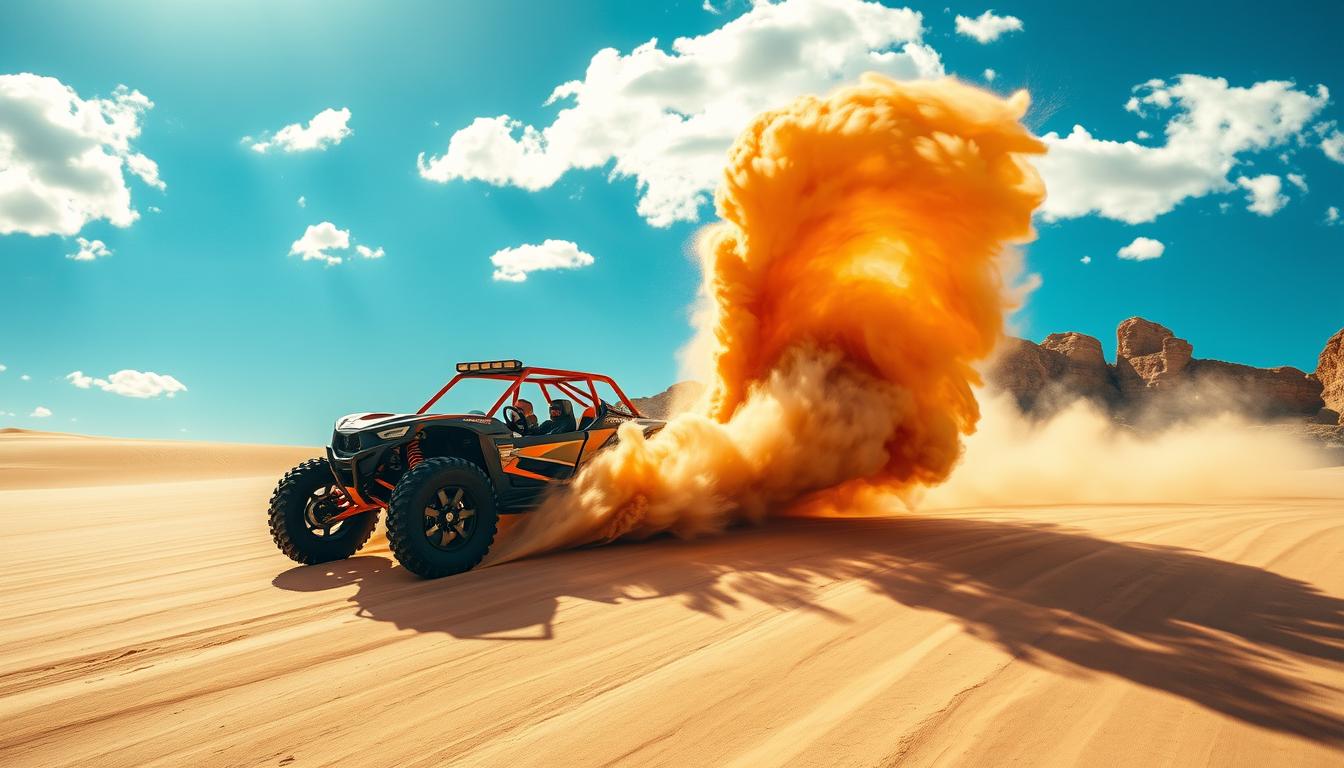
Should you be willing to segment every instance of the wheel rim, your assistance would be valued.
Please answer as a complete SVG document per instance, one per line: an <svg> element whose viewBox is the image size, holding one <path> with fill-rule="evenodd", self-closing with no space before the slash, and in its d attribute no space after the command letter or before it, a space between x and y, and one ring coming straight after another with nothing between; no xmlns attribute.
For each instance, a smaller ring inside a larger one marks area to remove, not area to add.
<svg viewBox="0 0 1344 768"><path fill-rule="evenodd" d="M428 504L424 509L424 524L422 529L428 543L435 548L444 551L450 551L463 547L471 538L476 528L476 511L474 502L468 490L460 486L449 485L439 489L431 496Z"/></svg>
<svg viewBox="0 0 1344 768"><path fill-rule="evenodd" d="M332 487L324 487L315 490L306 500L304 514L304 522L309 532L318 538L327 539L339 536L345 528L345 520L332 523L325 521L338 512L338 500L337 495Z"/></svg>

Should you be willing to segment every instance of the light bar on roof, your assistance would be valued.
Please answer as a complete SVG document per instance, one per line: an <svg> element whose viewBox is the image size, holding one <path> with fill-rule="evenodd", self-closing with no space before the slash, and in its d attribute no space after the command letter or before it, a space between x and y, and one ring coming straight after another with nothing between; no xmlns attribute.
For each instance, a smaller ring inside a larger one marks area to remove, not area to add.
<svg viewBox="0 0 1344 768"><path fill-rule="evenodd" d="M498 360L494 361L461 362L456 365L456 370L460 373L502 373L515 372L522 369L523 365L520 360Z"/></svg>

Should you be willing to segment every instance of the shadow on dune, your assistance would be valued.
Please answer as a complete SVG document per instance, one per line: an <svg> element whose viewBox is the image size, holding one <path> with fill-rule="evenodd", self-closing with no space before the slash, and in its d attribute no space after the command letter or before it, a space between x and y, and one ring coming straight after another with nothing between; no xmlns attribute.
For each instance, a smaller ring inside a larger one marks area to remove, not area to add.
<svg viewBox="0 0 1344 768"><path fill-rule="evenodd" d="M716 615L726 606L756 600L780 609L817 611L836 621L849 621L813 600L830 582L859 580L900 605L946 613L970 633L1026 661L1071 674L1106 673L1176 695L1246 722L1344 747L1340 690L1309 680L1284 662L1285 657L1330 666L1344 665L1344 602L1309 585L1259 568L1222 561L1177 548L1107 541L1076 530L1041 524L910 517L894 519L798 520L695 542L664 540L563 553L481 570L435 582L418 581L383 557L357 557L340 563L291 569L273 580L278 588L312 592L355 583L358 614L404 628L465 638L542 639L553 637L553 616L562 597L613 604L652 599L678 598L690 610Z"/></svg>

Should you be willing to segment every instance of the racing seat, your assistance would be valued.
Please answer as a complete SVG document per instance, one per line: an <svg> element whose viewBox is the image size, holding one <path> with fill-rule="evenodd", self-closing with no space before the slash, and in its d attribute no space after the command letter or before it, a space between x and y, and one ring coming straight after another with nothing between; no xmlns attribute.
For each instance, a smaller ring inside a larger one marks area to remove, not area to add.
<svg viewBox="0 0 1344 768"><path fill-rule="evenodd" d="M578 424L578 430L587 430L607 413L607 406L605 402L599 402L598 408L586 407Z"/></svg>

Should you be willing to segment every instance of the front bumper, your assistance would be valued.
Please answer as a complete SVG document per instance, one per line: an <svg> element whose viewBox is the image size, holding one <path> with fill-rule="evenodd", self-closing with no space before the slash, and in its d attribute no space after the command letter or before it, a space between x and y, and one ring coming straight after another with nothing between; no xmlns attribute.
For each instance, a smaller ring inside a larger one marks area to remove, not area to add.
<svg viewBox="0 0 1344 768"><path fill-rule="evenodd" d="M379 467L384 465L388 452L396 449L406 440L398 440L379 444L350 454L338 453L330 447L326 448L327 457L335 480L352 498L359 505L377 504L379 496L386 497L388 490L376 486L375 480Z"/></svg>

